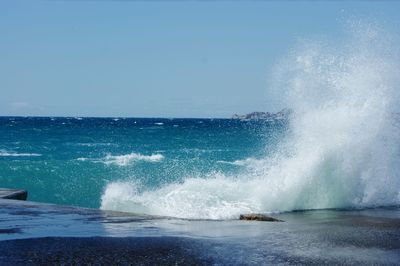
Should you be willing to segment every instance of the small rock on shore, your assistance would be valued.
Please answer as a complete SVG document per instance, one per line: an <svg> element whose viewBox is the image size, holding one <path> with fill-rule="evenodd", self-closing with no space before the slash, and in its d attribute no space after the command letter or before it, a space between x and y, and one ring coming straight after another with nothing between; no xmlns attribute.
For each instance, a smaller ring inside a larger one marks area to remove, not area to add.
<svg viewBox="0 0 400 266"><path fill-rule="evenodd" d="M283 222L283 221L263 214L250 213L252 214L241 214L239 218L241 220L259 221L277 222Z"/></svg>

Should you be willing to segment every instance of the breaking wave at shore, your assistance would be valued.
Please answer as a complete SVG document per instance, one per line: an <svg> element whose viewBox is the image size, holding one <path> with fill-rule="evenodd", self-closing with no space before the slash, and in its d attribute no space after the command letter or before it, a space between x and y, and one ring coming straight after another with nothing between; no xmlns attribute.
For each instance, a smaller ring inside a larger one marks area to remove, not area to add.
<svg viewBox="0 0 400 266"><path fill-rule="evenodd" d="M260 160L245 160L233 162L246 168L235 176L218 172L199 177L195 176L186 178L183 182L169 184L157 189L144 191L134 182L112 182L107 185L102 196L101 208L187 218L224 219L235 218L241 213L256 212L278 212L302 209L337 208L359 208L400 204L400 132L394 120L393 112L398 112L399 105L400 61L397 41L377 26L352 22L350 26L350 37L341 43L332 43L320 41L304 41L279 64L273 74L273 84L288 106L294 110L288 133L273 154Z"/></svg>

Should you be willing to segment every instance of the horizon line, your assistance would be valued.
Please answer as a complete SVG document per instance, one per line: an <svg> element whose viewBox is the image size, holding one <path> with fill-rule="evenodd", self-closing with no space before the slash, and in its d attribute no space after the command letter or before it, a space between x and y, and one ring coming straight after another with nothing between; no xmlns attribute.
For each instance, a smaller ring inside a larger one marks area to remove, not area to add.
<svg viewBox="0 0 400 266"><path fill-rule="evenodd" d="M57 116L33 115L0 115L0 118L75 118L73 119L82 118L110 118L133 119L231 119L233 118L225 117L164 117L156 116L152 117L148 116L139 117L135 116L61 116L55 115Z"/></svg>

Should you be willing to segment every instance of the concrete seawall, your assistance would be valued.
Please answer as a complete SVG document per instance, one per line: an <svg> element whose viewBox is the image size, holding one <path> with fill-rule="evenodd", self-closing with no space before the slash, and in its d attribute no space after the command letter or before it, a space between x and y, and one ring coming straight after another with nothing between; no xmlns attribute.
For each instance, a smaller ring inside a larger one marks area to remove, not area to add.
<svg viewBox="0 0 400 266"><path fill-rule="evenodd" d="M189 220L75 207L19 200L0 199L0 265L63 265L109 265L113 264L122 265L140 264L145 265L208 265L212 264L225 265L261 265L265 264L306 265L341 265L345 264L364 265L397 265L400 260L400 207L342 211L332 210L320 210L277 214L278 219L288 221L284 223L251 222L236 220L217 221L209 220ZM19 190L6 190L0 195L14 198Z"/></svg>

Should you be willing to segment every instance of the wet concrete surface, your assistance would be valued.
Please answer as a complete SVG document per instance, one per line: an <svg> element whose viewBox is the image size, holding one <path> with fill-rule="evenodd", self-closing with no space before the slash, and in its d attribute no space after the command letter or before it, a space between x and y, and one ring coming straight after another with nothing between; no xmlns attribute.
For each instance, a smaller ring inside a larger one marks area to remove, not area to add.
<svg viewBox="0 0 400 266"><path fill-rule="evenodd" d="M233 220L218 221L206 220L190 220L97 210L11 200L0 200L0 265L149 265L317 265L400 265L400 208L385 208L361 210L327 210L296 212L278 214L273 216L286 222L277 223Z"/></svg>

